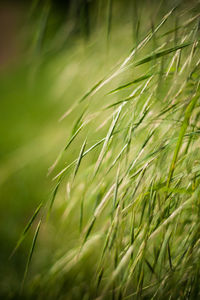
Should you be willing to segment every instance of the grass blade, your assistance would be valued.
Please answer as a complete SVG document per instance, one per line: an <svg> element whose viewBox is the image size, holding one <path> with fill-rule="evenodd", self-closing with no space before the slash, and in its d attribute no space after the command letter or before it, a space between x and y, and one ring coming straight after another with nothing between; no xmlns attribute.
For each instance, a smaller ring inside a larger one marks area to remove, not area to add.
<svg viewBox="0 0 200 300"><path fill-rule="evenodd" d="M178 141L176 146L171 164L167 180L167 187L169 187L175 168L175 167L180 149L183 142L183 139L189 123L191 115L198 99L199 99L199 95L198 95L194 97L193 98L188 105L186 109L184 118L183 123L180 130L179 135Z"/></svg>
<svg viewBox="0 0 200 300"><path fill-rule="evenodd" d="M14 255L17 250L25 238L34 221L41 209L43 205L43 203L42 201L36 209L33 215L30 220L26 226L19 239L15 247L10 256L10 258Z"/></svg>
<svg viewBox="0 0 200 300"><path fill-rule="evenodd" d="M74 180L80 166L81 160L82 160L84 151L86 146L86 140L87 142L86 138L81 148L81 150L79 156L77 160L77 163L74 171L73 180Z"/></svg>
<svg viewBox="0 0 200 300"><path fill-rule="evenodd" d="M101 151L96 164L94 174L94 178L97 173L101 164L106 151L106 148L111 137L115 128L121 112L122 108L123 105L122 104L118 110L117 109L116 115L110 127L106 137Z"/></svg>
<svg viewBox="0 0 200 300"><path fill-rule="evenodd" d="M41 220L40 220L37 226L34 236L31 248L29 254L26 265L23 279L21 289L21 293L23 290L23 289L26 277L27 277L27 275L31 261L33 253L37 239L41 225Z"/></svg>
<svg viewBox="0 0 200 300"><path fill-rule="evenodd" d="M188 42L177 46L161 51L158 52L146 57L146 58L143 59L135 63L134 66L138 66L146 63L159 58L167 55L171 53L184 48L194 43L192 42Z"/></svg>

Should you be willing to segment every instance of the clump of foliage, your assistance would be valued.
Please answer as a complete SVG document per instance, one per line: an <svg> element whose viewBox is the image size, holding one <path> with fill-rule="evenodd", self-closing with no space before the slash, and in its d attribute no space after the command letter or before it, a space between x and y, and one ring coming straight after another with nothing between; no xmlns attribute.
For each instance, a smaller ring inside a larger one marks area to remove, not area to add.
<svg viewBox="0 0 200 300"><path fill-rule="evenodd" d="M48 170L55 186L50 200L40 204L18 243L19 246L36 219L38 221L25 272L26 277L30 264L37 237L41 229L41 237L53 231L52 237L55 241L55 252L50 255L50 260L43 271L30 283L32 295L38 299L46 297L50 299L198 299L200 282L200 241L199 237L200 227L199 219L200 215L200 154L199 150L200 116L200 74L199 21L198 4L195 3L189 7L185 4L172 7L168 12L152 21L148 30L144 27L142 33L138 34L139 18L135 23L135 45L128 55L101 79L92 85L89 90L73 103L60 119L68 125L71 131L67 141L55 162ZM108 60L113 48L109 46ZM112 33L109 28L107 34L109 38ZM90 77L90 69L84 75ZM51 228L55 221L57 227ZM124 36L120 36L121 44ZM48 220L44 221L47 214Z"/></svg>

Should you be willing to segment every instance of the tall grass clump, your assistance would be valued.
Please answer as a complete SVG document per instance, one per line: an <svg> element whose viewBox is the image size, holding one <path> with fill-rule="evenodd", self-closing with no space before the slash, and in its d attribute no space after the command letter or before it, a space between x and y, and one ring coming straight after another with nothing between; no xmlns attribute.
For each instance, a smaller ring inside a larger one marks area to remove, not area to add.
<svg viewBox="0 0 200 300"><path fill-rule="evenodd" d="M200 282L200 199L200 153L199 149L200 119L200 60L199 37L199 4L183 2L157 6L148 2L142 5L135 4L127 18L133 19L132 25L123 21L124 30L119 24L119 20L115 13L115 1L109 1L109 5L103 10L107 16L106 26L101 29L94 29L89 42L84 41L84 59L80 62L72 57L68 65L78 64L77 72L82 78L80 82L76 74L69 85L60 74L60 66L65 58L63 53L45 66L57 78L53 93L66 100L60 120L66 127L67 139L63 141L59 155L49 169L48 174L52 179L53 189L51 197L39 205L17 244L17 248L36 222L35 233L27 262L22 291L35 299L122 299L198 299ZM48 255L48 260L42 270L33 271L31 265L34 255L38 257ZM134 40L126 42L126 25L134 29L127 32ZM77 98L70 96L72 88L82 91L76 93ZM74 47L81 47L82 43L77 36ZM60 85L64 86L62 95L58 94ZM104 49L103 57L99 54L98 49ZM104 39L98 30L104 30Z"/></svg>

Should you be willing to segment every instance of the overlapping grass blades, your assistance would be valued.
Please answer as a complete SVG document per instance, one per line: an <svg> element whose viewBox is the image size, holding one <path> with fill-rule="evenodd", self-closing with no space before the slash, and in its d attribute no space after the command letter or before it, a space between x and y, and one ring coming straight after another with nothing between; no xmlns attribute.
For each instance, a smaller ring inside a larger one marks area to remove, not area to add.
<svg viewBox="0 0 200 300"><path fill-rule="evenodd" d="M194 299L199 296L199 262L200 246L198 232L200 228L199 215L200 152L195 150L200 147L199 136L200 97L199 82L200 71L199 64L199 40L196 20L197 16L188 17L191 22L187 21L188 27L161 28L169 18L174 23L173 8L161 20L141 41L122 62L111 75L107 76L96 84L79 100L71 107L79 114L68 143L62 152L64 157L71 146L76 154L78 148L80 153L54 175L54 179L58 180L50 206L59 198L60 204L53 209L60 209L64 236L71 236L70 247L66 243L62 254L55 255L53 266L40 278L42 289L51 282L57 283L57 296L73 298L73 284L78 290L75 300L82 295L87 299ZM90 97L96 97L100 104L96 105L92 100L83 114L77 108ZM146 55L141 51L149 47L154 36L157 45L152 54ZM66 203L63 190L57 191L60 186L70 186L70 192ZM99 98L97 92L104 89L106 85L109 90L104 92L105 99ZM88 122L87 118L93 111L98 113ZM121 79L121 83L110 85L117 77ZM33 246L30 253L31 258L39 228L35 235ZM153 72L147 73L147 64L151 65ZM134 74L138 69L138 75L131 78L130 69ZM71 287L70 279L71 275L75 279ZM87 278L86 271L89 267L90 271ZM136 63L132 60L137 53ZM29 265L30 258L27 264L26 273ZM67 218L64 212L68 209ZM52 170L57 167L55 163Z"/></svg>

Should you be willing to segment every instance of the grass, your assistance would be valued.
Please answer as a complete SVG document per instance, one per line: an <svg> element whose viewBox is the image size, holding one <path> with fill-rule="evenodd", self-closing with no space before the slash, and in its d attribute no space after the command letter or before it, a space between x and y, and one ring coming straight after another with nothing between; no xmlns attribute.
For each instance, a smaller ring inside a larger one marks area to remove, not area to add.
<svg viewBox="0 0 200 300"><path fill-rule="evenodd" d="M141 22L148 16L142 10L135 20L137 24L133 35L130 24L125 19L123 29L114 18L114 1L109 1L108 6L106 28L96 30L91 43L82 48L82 39L76 36L73 48L50 59L43 55L43 63L37 65L32 81L36 86L39 81L36 75L40 72L46 76L45 83L54 82L48 94L58 102L52 107L58 110L54 116L61 121L57 126L61 136L59 144L51 155L56 159L49 169L48 191L53 184L51 197L45 195L21 235L14 251L16 251L31 230L33 238L22 281L23 288L19 297L39 299L46 297L50 299L199 299L200 248L199 197L200 170L199 137L200 96L199 77L200 66L199 53L199 8L197 2L188 6L184 2L167 10L161 6L160 12L151 19L151 25L147 21ZM139 39L133 48L126 36L134 35ZM49 135L48 146L52 145ZM47 132L52 127L48 123ZM45 26L40 29L44 34ZM101 30L105 33L105 42ZM39 33L41 46L42 37Z"/></svg>

